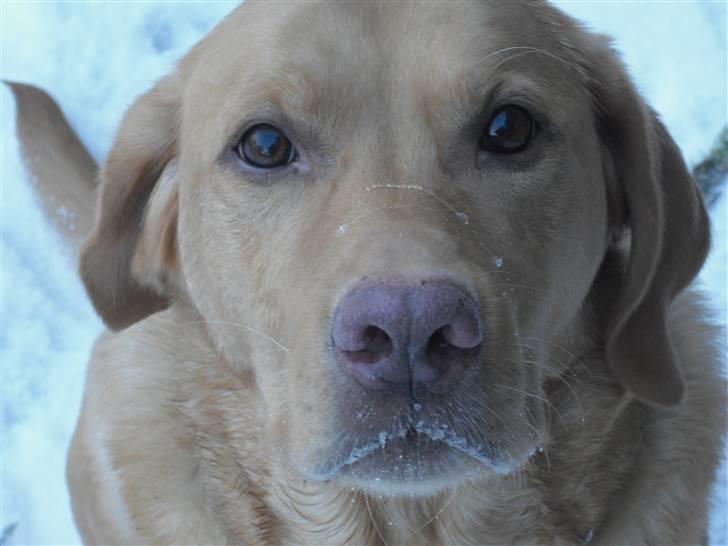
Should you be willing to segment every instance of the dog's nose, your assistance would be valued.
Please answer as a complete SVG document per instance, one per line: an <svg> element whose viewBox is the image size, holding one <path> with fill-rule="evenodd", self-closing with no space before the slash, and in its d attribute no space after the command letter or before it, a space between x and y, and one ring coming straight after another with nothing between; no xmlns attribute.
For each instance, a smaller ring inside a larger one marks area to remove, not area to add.
<svg viewBox="0 0 728 546"><path fill-rule="evenodd" d="M410 281L396 279L357 285L342 298L335 312L332 335L336 361L363 386L370 389L408 392L415 387L424 386L432 392L443 392L454 386L477 360L483 340L483 330L478 305L464 288L448 280Z"/></svg>

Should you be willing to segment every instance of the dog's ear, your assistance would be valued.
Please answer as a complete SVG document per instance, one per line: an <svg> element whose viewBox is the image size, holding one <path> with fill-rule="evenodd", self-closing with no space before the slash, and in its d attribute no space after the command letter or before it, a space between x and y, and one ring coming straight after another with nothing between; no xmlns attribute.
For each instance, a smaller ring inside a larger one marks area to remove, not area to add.
<svg viewBox="0 0 728 546"><path fill-rule="evenodd" d="M80 260L80 274L95 308L109 328L119 330L169 306L170 288L178 273L177 232L178 203L176 162L177 134L180 88L176 76L172 75L163 79L151 90L139 98L126 113L114 144L102 169L96 222L82 249Z"/></svg>
<svg viewBox="0 0 728 546"><path fill-rule="evenodd" d="M681 401L684 389L680 366L667 329L667 314L673 298L695 278L709 249L709 224L700 191L688 171L678 148L662 124L640 97L620 61L605 41L592 50L588 63L589 82L606 158L613 163L605 171L614 173L610 194L620 195L616 215L617 228L624 227L630 238L628 262L607 334L606 353L611 372L623 386L645 401L661 405L674 405Z"/></svg>

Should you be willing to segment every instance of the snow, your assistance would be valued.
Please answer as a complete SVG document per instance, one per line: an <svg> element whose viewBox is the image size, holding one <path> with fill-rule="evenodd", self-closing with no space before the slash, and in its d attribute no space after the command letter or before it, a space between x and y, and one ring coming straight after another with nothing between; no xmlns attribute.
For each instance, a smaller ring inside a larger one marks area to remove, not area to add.
<svg viewBox="0 0 728 546"><path fill-rule="evenodd" d="M63 472L67 446L80 404L86 363L93 341L103 327L91 309L76 275L73 259L41 214L22 168L14 133L14 106L9 91L0 90L0 200L1 206L0 333L2 432L0 451L0 531L18 522L8 544L71 544L79 542L71 518ZM232 2L98 2L0 2L0 77L39 85L53 93L97 160L106 154L121 116L134 98L172 68L174 61L236 4ZM556 4L588 23L594 29L613 35L644 95L661 115L691 164L705 156L726 120L726 4L722 2L560 2ZM725 194L712 212L715 227L713 252L701 277L724 324L727 310L726 282L728 206ZM728 481L724 467L717 488L711 528L712 545L728 545L727 501Z"/></svg>

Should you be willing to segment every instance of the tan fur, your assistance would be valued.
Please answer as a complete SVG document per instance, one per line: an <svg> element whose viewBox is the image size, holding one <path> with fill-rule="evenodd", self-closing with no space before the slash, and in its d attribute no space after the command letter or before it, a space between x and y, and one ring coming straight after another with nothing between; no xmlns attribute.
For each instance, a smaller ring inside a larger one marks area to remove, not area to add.
<svg viewBox="0 0 728 546"><path fill-rule="evenodd" d="M191 50L175 71L131 106L103 170L98 220L83 247L80 271L96 308L113 331L98 339L90 364L83 407L69 455L68 478L77 525L86 544L558 544L699 544L705 537L708 491L718 462L725 415L717 331L689 284L703 262L708 242L707 215L674 143L636 91L604 38L589 34L561 13L542 2L373 3L256 2L248 0ZM398 418L398 411L355 386L327 357L332 312L343 293L360 279L449 277L470 286L483 312L488 350L478 368L450 399L452 416L422 415L451 431L488 464L453 450L437 472L414 480L390 478L386 447L362 459L378 461L371 474L357 474L358 463L340 463ZM524 101L542 117L538 135L528 150L508 159L475 153L490 101ZM232 152L243 128L263 122L281 126L301 152L301 161L265 179L242 168Z"/></svg>

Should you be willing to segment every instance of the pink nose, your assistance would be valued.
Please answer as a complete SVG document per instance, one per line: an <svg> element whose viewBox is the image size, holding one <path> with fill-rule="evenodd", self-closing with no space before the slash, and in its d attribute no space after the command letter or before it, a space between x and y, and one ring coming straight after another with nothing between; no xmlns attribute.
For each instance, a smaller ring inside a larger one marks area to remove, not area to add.
<svg viewBox="0 0 728 546"><path fill-rule="evenodd" d="M453 282L444 280L419 281L404 279L393 279L384 281L361 283L348 292L340 301L334 315L332 338L337 362L363 386L369 389L380 390L408 391L415 386L424 386L433 392L443 392L453 387L463 376L466 370L477 362L483 339L483 330L478 306L466 290Z"/></svg>

